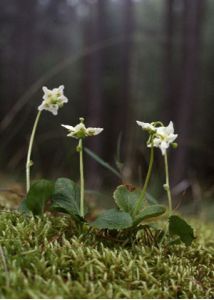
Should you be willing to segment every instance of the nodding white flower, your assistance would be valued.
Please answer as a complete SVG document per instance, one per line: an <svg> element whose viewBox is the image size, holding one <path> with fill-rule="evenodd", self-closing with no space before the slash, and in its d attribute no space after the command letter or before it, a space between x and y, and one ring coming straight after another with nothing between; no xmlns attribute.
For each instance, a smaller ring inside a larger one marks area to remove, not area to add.
<svg viewBox="0 0 214 300"><path fill-rule="evenodd" d="M173 123L174 122L170 121L169 125L165 127L166 126L161 126L156 128L156 131L155 136L151 145L151 141L148 145L148 147L152 147L152 143L154 147L158 147L161 151L163 156L164 155L165 155L167 147L168 149L171 143L172 144L176 138L177 138L178 134L174 134L174 128Z"/></svg>
<svg viewBox="0 0 214 300"><path fill-rule="evenodd" d="M141 127L142 127L143 130L150 132L156 132L156 129L154 125L153 127L153 125L149 123L145 123L140 121L136 121L137 124Z"/></svg>
<svg viewBox="0 0 214 300"><path fill-rule="evenodd" d="M90 127L86 128L84 123L84 118L80 118L80 123L75 126L73 126L61 124L62 127L66 128L69 132L67 135L69 137L71 137L79 139L91 136L93 136L97 135L103 131L103 128Z"/></svg>
<svg viewBox="0 0 214 300"><path fill-rule="evenodd" d="M45 110L50 111L53 115L57 115L58 111L59 108L63 106L63 104L68 102L68 98L64 96L64 86L62 85L57 88L50 90L46 87L45 86L42 88L44 93L43 97L43 101L41 105L38 108L39 111Z"/></svg>

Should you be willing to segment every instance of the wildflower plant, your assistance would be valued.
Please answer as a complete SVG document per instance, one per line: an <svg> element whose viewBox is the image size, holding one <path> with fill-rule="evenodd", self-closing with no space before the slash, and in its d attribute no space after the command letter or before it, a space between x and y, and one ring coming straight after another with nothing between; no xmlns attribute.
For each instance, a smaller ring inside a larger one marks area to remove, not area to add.
<svg viewBox="0 0 214 300"><path fill-rule="evenodd" d="M33 127L30 138L27 155L26 166L26 192L28 192L30 188L31 183L30 180L30 169L33 164L31 157L32 151L35 135L37 129L41 114L43 110L46 110L50 112L54 115L57 115L58 111L58 109L64 105L64 103L67 103L68 101L67 97L64 96L64 86L62 85L57 88L55 88L51 90L44 86L43 89L42 87L44 93L43 98L42 104L38 106L38 111Z"/></svg>
<svg viewBox="0 0 214 300"><path fill-rule="evenodd" d="M142 189L127 185L122 185L118 186L113 195L114 200L117 208L108 210L99 216L92 224L90 225L99 229L124 231L130 238L138 232L138 230L144 229L145 235L146 236L156 242L160 242L167 241L168 243L183 242L187 245L190 245L195 237L191 226L179 216L173 214L172 204L172 200L169 181L169 172L168 167L167 150L171 145L174 149L178 145L174 142L178 135L174 133L174 127L172 121L165 127L161 121L147 123L137 121L137 123L149 136L147 143L147 146L150 150L150 157L147 175ZM151 177L152 170L154 159L154 148L159 148L164 159L165 172L166 182L163 186L167 193L168 201L168 214L166 214L166 208L151 197L147 192L148 185ZM163 229L157 222L166 218L167 217L169 225ZM151 233L154 228L158 229L154 235ZM96 157L93 153L92 157Z"/></svg>
<svg viewBox="0 0 214 300"><path fill-rule="evenodd" d="M83 139L100 134L103 130L103 128L94 128L90 127L86 128L84 122L84 118L81 117L80 119L79 117L80 123L78 124L74 127L73 126L67 125L62 124L61 126L67 129L69 133L66 136L74 138L78 140L78 144L76 149L79 153L80 169L80 215L83 219L84 217L84 173L83 154Z"/></svg>
<svg viewBox="0 0 214 300"><path fill-rule="evenodd" d="M169 122L168 126L164 126L162 122L158 121L157 122L147 123L136 121L139 126L144 130L148 132L149 136L147 143L147 147L151 148L150 162L149 166L151 167L154 157L154 150L153 152L154 147L159 148L164 159L165 175L165 183L163 186L167 193L168 203L168 215L169 225L168 232L171 236L176 235L180 238L175 240L177 241L179 239L187 245L190 245L195 237L194 236L193 230L189 224L184 220L178 216L173 214L172 199L170 187L169 176L168 160L167 153L168 148L171 146L176 149L177 143L174 142L179 135L174 133L174 126L172 121ZM166 232L162 235L165 236Z"/></svg>
<svg viewBox="0 0 214 300"><path fill-rule="evenodd" d="M164 188L167 192L169 209L170 213L172 212L172 201L170 188L169 181L169 174L168 165L167 150L170 146L171 145L175 147L178 145L174 143L174 142L178 135L174 133L174 126L172 121L170 121L169 125L165 127L160 121L151 123L146 123L138 121L136 121L139 126L144 130L148 132L149 136L149 138L147 142L147 147L151 148L150 164L149 165L151 169L153 167L152 166L154 158L154 147L158 148L162 151L161 152L164 157L165 169L166 183L164 184Z"/></svg>
<svg viewBox="0 0 214 300"><path fill-rule="evenodd" d="M128 235L132 232L135 234L137 230L142 229L142 226L138 226L143 222L145 229L151 220L156 220L166 212L166 208L156 202L149 200L145 201L145 197L147 194L147 190L149 182L151 175L154 158L154 147L152 146L150 156L150 161L146 178L145 183L142 190L139 188L132 187L125 185L121 185L117 187L113 195L115 201L116 207L115 209L111 209L106 211L95 220L95 221L90 225L100 229L117 230L128 230ZM148 132L153 136L155 132L155 128L152 124L144 123L143 125ZM150 139L151 146L153 145L152 137Z"/></svg>

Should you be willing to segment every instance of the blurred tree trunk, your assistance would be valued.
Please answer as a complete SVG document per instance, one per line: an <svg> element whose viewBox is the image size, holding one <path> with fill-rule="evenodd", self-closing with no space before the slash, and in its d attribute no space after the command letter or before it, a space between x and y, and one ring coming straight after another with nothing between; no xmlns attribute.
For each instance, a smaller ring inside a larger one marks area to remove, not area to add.
<svg viewBox="0 0 214 300"><path fill-rule="evenodd" d="M27 0L21 0L23 1L14 2L12 6L13 10L8 14L13 16L12 22L8 26L10 34L8 38L10 42L10 46L8 46L8 56L9 60L8 63L7 82L9 82L9 86L5 108L4 116L6 116L8 111L12 109L14 104L20 96L24 93L31 81L33 76L33 64L35 48L35 39L37 19L37 1L31 2ZM7 147L7 151L3 152L9 157L14 156L14 151L13 147L8 147L16 127L16 126L3 131L4 137L4 147ZM29 106L22 109L22 114L18 115L15 120L16 124L20 124L25 117L29 112ZM15 139L17 148L22 146L25 141L25 132L23 129L22 135L19 139Z"/></svg>
<svg viewBox="0 0 214 300"><path fill-rule="evenodd" d="M122 64L121 73L122 71L121 79L121 96L119 110L115 120L115 124L120 127L123 134L123 148L122 154L125 160L126 164L124 171L124 175L125 179L129 180L132 174L133 156L133 119L132 112L133 112L131 104L132 100L131 77L131 72L133 49L133 44L134 22L134 4L132 0L123 0L123 28L124 42L122 45L121 58L122 56Z"/></svg>
<svg viewBox="0 0 214 300"><path fill-rule="evenodd" d="M127 135L128 127L128 120L130 120L129 113L130 113L129 108L130 108L131 94L130 84L131 80L131 65L133 42L133 36L132 38L134 26L133 2L132 0L131 0L124 0L123 3L124 8L123 9L123 26L124 42L122 45L122 69L121 100L121 106L122 112L120 115L122 128Z"/></svg>
<svg viewBox="0 0 214 300"><path fill-rule="evenodd" d="M103 111L102 106L103 108L102 87L102 50L96 51L85 58L84 63L85 80L84 81L85 89L86 117L86 126L95 127L103 127L103 116L102 118ZM105 25L105 13L106 1L97 1L96 4L89 4L90 13L89 17L86 21L84 30L85 42L85 46L88 47L101 42L105 37L104 29ZM87 161L87 182L88 186L92 188L101 184L100 168L97 162L90 158ZM102 152L102 135L94 138L88 139L87 144L88 147L99 155L102 155L101 150Z"/></svg>
<svg viewBox="0 0 214 300"><path fill-rule="evenodd" d="M204 0L183 0L183 23L182 54L181 72L182 76L180 81L179 92L177 99L177 106L172 105L177 109L177 112L175 121L176 127L176 132L178 132L181 141L175 155L173 183L177 183L186 176L189 168L189 142L191 139L191 134L193 130L193 125L194 115L198 92L199 74L200 61L201 31Z"/></svg>
<svg viewBox="0 0 214 300"><path fill-rule="evenodd" d="M11 99L12 103L22 94L29 83L30 77L29 75L31 71L33 57L35 44L34 43L35 31L36 23L37 1L31 2L27 0L23 0L16 3L16 9L17 11L15 15L14 25L12 37L12 48L11 71L11 82L15 82L16 84L11 91L12 93L12 97Z"/></svg>
<svg viewBox="0 0 214 300"><path fill-rule="evenodd" d="M173 54L174 46L173 40L175 33L175 29L174 31L175 24L174 5L175 1L173 0L166 0L165 19L166 20L165 25L166 25L165 29L166 33L165 50L165 62L164 66L165 82L165 100L166 98L165 105L165 109L163 113L165 114L164 119L168 121L169 116L175 114L171 111L174 110L174 105L171 104L174 103L176 99L176 92L174 88L176 80L175 79L175 67L173 58Z"/></svg>

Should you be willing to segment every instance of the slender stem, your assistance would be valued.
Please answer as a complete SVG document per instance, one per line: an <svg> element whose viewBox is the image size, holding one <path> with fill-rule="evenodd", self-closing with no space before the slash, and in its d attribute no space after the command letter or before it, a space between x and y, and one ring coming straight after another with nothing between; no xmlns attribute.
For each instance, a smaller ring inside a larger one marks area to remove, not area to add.
<svg viewBox="0 0 214 300"><path fill-rule="evenodd" d="M146 177L145 184L144 184L142 192L137 202L134 212L134 214L137 214L140 209L141 209L144 199L148 185L151 175L154 159L154 149L153 145L152 145L150 153L150 158L148 170Z"/></svg>
<svg viewBox="0 0 214 300"><path fill-rule="evenodd" d="M80 158L80 213L81 217L84 217L84 175L83 158L83 140L81 139L79 139L79 144L78 146Z"/></svg>
<svg viewBox="0 0 214 300"><path fill-rule="evenodd" d="M26 192L28 192L30 188L30 167L32 166L31 157L32 150L35 134L38 124L41 115L41 111L38 111L33 127L32 131L28 148L27 158L26 163Z"/></svg>
<svg viewBox="0 0 214 300"><path fill-rule="evenodd" d="M169 217L171 216L172 212L172 200L169 181L169 175L168 164L167 151L164 156L165 171L166 183L164 185L164 189L166 190L167 194L169 210ZM168 224L169 223L165 224L164 229L164 233L159 244L161 245L159 246L161 246L167 234L167 230L166 229L168 225Z"/></svg>
<svg viewBox="0 0 214 300"><path fill-rule="evenodd" d="M169 181L169 175L168 164L167 151L164 156L165 169L166 183L164 186L166 190L168 199L169 213L170 216L172 212L172 200Z"/></svg>

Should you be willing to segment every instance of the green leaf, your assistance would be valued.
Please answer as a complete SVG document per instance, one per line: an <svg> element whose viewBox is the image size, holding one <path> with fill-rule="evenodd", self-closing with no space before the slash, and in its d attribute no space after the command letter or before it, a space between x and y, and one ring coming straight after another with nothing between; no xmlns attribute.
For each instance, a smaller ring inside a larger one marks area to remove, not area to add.
<svg viewBox="0 0 214 300"><path fill-rule="evenodd" d="M67 213L75 217L76 216L80 216L80 191L79 187L76 183L71 180L67 178L58 178L55 183L53 198L53 202L52 207L53 209L58 211Z"/></svg>
<svg viewBox="0 0 214 300"><path fill-rule="evenodd" d="M115 229L118 230L127 228L132 226L132 219L130 215L128 213L120 211L116 209L111 209L107 210L102 214L93 222L90 225L97 228L102 229L107 229L111 230Z"/></svg>
<svg viewBox="0 0 214 300"><path fill-rule="evenodd" d="M136 205L136 203L140 196L141 192L141 191L136 189L134 190L129 190L127 186L123 185L119 185L121 186L118 186L113 195L113 199L114 198L116 203L121 210L128 213L132 216Z"/></svg>
<svg viewBox="0 0 214 300"><path fill-rule="evenodd" d="M96 161L101 165L113 173L118 177L121 179L121 174L109 164L106 162L96 154L92 151L86 147L84 147L84 151Z"/></svg>
<svg viewBox="0 0 214 300"><path fill-rule="evenodd" d="M44 207L48 199L50 199L52 195L53 191L53 183L48 180L42 179L37 181L36 181L32 184L28 193L26 197L22 202L19 208L20 211L24 213L28 213L30 211L35 215L42 215L44 211Z"/></svg>
<svg viewBox="0 0 214 300"><path fill-rule="evenodd" d="M176 215L172 215L169 219L169 233L172 235L178 235L183 243L187 246L191 245L192 241L195 239L193 229L185 220L180 217Z"/></svg>
<svg viewBox="0 0 214 300"><path fill-rule="evenodd" d="M166 209L164 206L160 205L152 205L147 207L142 211L142 212L137 215L134 221L134 225L136 225L143 221L144 221L151 218L157 217L165 213Z"/></svg>
<svg viewBox="0 0 214 300"><path fill-rule="evenodd" d="M117 140L117 149L115 158L115 162L117 169L121 172L123 168L124 164L121 160L121 148L122 136L122 132L120 132Z"/></svg>

